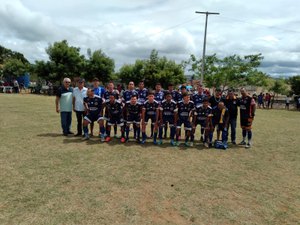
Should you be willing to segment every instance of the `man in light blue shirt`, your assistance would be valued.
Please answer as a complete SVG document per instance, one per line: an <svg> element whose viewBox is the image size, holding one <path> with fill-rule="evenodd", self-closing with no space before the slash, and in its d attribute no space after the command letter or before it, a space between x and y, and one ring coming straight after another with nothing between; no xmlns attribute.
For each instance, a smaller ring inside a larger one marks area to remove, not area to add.
<svg viewBox="0 0 300 225"><path fill-rule="evenodd" d="M81 78L78 82L76 88L74 88L73 93L73 110L76 114L77 122L77 134L74 136L80 136L82 135L83 119L85 115L85 109L83 100L85 96L86 98L87 96L87 89L88 88L84 87L85 83L85 79Z"/></svg>
<svg viewBox="0 0 300 225"><path fill-rule="evenodd" d="M74 134L70 131L72 119L72 96L73 88L69 86L71 85L71 80L68 78L64 78L63 83L63 85L58 89L55 102L56 104L56 113L60 113L61 119L61 124L64 136L68 136L70 134Z"/></svg>

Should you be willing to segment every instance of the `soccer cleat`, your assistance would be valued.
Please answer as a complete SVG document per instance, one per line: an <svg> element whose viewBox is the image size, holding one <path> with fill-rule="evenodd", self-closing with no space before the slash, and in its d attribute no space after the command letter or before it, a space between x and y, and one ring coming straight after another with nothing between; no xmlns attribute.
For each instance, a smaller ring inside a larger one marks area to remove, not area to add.
<svg viewBox="0 0 300 225"><path fill-rule="evenodd" d="M246 145L246 142L244 141L242 141L238 144L241 145Z"/></svg>
<svg viewBox="0 0 300 225"><path fill-rule="evenodd" d="M231 144L236 145L236 142L234 141L231 142L233 143Z"/></svg>
<svg viewBox="0 0 300 225"><path fill-rule="evenodd" d="M110 142L111 141L111 137L107 136L105 139L105 142Z"/></svg>
<svg viewBox="0 0 300 225"><path fill-rule="evenodd" d="M193 147L193 142L190 142L189 145L191 147Z"/></svg>
<svg viewBox="0 0 300 225"><path fill-rule="evenodd" d="M146 142L146 140L144 138L141 142L141 144L145 144Z"/></svg>
<svg viewBox="0 0 300 225"><path fill-rule="evenodd" d="M186 142L185 143L184 145L187 147L190 147L190 143Z"/></svg>
<svg viewBox="0 0 300 225"><path fill-rule="evenodd" d="M125 143L126 141L126 140L123 136L121 139L121 143Z"/></svg>
<svg viewBox="0 0 300 225"><path fill-rule="evenodd" d="M249 143L245 145L246 150L247 149L251 148L251 143L250 145Z"/></svg>
<svg viewBox="0 0 300 225"><path fill-rule="evenodd" d="M204 145L204 147L209 148L210 146L208 142L205 142Z"/></svg>
<svg viewBox="0 0 300 225"><path fill-rule="evenodd" d="M157 145L162 145L163 144L162 140L159 140L157 143Z"/></svg>
<svg viewBox="0 0 300 225"><path fill-rule="evenodd" d="M176 146L176 142L173 140L171 140L170 143L172 146Z"/></svg>
<svg viewBox="0 0 300 225"><path fill-rule="evenodd" d="M100 140L101 142L105 142L105 140L104 135L101 135Z"/></svg>
<svg viewBox="0 0 300 225"><path fill-rule="evenodd" d="M83 138L83 140L89 140L89 135L87 134L85 134Z"/></svg>

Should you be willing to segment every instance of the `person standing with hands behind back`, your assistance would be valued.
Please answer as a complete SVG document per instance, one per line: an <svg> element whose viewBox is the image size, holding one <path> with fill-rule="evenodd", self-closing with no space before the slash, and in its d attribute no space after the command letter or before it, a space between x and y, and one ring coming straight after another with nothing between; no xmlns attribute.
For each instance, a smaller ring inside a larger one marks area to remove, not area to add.
<svg viewBox="0 0 300 225"><path fill-rule="evenodd" d="M55 102L56 104L56 113L60 113L61 119L61 124L64 136L68 136L70 134L75 134L70 131L72 119L72 96L73 88L69 86L71 85L71 80L68 78L64 78L63 83L63 85L58 89Z"/></svg>

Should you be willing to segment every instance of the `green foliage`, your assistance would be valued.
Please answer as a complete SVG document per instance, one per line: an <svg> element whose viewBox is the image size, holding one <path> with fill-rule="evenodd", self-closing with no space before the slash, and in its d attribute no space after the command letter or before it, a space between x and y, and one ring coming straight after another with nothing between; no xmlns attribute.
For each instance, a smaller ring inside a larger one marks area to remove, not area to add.
<svg viewBox="0 0 300 225"><path fill-rule="evenodd" d="M49 62L42 64L38 65L41 66L43 65L47 67L42 70L46 70L50 69L50 80L62 80L62 78L66 76L72 78L78 76L80 76L83 70L84 66L84 56L80 55L80 48L69 46L68 41L64 40L60 42L56 42L52 45L48 45L50 46L46 49L46 51L49 56L50 62L48 63Z"/></svg>
<svg viewBox="0 0 300 225"><path fill-rule="evenodd" d="M286 84L284 79L280 78L276 79L275 80L275 81L273 85L271 86L270 91L274 92L278 97L278 94L282 94L287 95L289 93L289 89L287 84Z"/></svg>
<svg viewBox="0 0 300 225"><path fill-rule="evenodd" d="M134 64L127 64L121 67L119 74L120 80L124 83L128 83L129 81L133 81L137 83L142 80L144 81L146 86L155 88L154 87L157 82L160 82L165 89L167 87L168 83L172 83L177 84L185 82L184 72L181 64L176 64L176 61L169 60L165 57L159 57L157 50L152 50L149 59L145 60L136 60Z"/></svg>
<svg viewBox="0 0 300 225"><path fill-rule="evenodd" d="M207 87L237 87L243 85L249 85L266 86L267 75L257 70L257 68L260 64L263 59L262 54L249 55L242 57L238 55L234 55L225 57L223 59L219 58L215 55L206 56L205 61L205 69L204 82ZM193 55L191 55L189 60L184 62L184 66L189 68L189 71L193 72L193 75L200 78L201 72L202 59L198 59Z"/></svg>
<svg viewBox="0 0 300 225"><path fill-rule="evenodd" d="M24 55L18 52L13 51L4 47L0 45L0 64L4 64L5 62L6 61L10 59L17 59L23 63L26 64L30 63L29 62L24 56Z"/></svg>
<svg viewBox="0 0 300 225"><path fill-rule="evenodd" d="M92 53L90 49L88 51L89 60L86 60L85 67L86 74L84 75L87 80L91 80L95 77L99 78L102 82L107 82L112 79L112 76L114 72L115 65L114 60L105 55L101 50L98 50Z"/></svg>
<svg viewBox="0 0 300 225"><path fill-rule="evenodd" d="M14 58L9 58L11 59L6 60L3 67L3 76L5 77L12 78L16 78L25 74L25 72L28 72L30 67L29 63L24 63L22 60Z"/></svg>
<svg viewBox="0 0 300 225"><path fill-rule="evenodd" d="M300 75L296 75L298 76L290 77L288 81L288 82L291 86L291 91L292 89L293 94L298 95L300 95Z"/></svg>

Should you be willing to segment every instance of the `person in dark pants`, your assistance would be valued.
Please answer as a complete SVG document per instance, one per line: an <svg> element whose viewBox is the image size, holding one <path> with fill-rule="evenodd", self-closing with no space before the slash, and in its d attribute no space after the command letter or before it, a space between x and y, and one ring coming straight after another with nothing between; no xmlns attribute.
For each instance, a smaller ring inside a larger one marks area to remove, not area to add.
<svg viewBox="0 0 300 225"><path fill-rule="evenodd" d="M72 95L73 89L74 88L70 87L71 81L69 78L64 78L63 83L63 85L58 89L55 102L56 104L56 113L60 113L61 119L61 124L64 136L68 136L70 134L74 134L70 131L72 119Z"/></svg>
<svg viewBox="0 0 300 225"><path fill-rule="evenodd" d="M232 144L236 145L236 128L237 124L238 106L238 100L235 95L234 91L230 89L228 92L228 94L225 101L226 108L228 109L229 113L229 122L228 127L231 131L231 140Z"/></svg>
<svg viewBox="0 0 300 225"><path fill-rule="evenodd" d="M85 81L84 79L80 79L77 84L77 86L73 91L73 110L76 114L77 122L77 134L74 136L80 136L84 133L82 131L83 123L83 119L85 115L85 109L83 101L84 97L87 97L87 89L88 88L84 87Z"/></svg>

